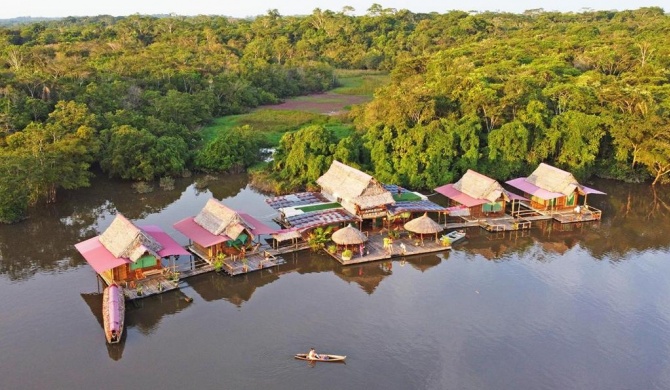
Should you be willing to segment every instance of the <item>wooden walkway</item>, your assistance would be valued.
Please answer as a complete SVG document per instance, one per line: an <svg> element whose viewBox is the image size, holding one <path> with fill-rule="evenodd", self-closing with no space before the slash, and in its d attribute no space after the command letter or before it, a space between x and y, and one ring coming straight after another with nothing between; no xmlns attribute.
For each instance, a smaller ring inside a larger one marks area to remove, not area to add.
<svg viewBox="0 0 670 390"><path fill-rule="evenodd" d="M264 250L262 246L256 252L248 252L244 257L238 256L227 256L224 261L221 270L230 276L234 276L256 271L285 263L284 258L278 257L279 251L268 248ZM214 266L210 262L211 260L205 255L201 253L193 246L189 246L187 249L204 261L214 270ZM294 248L292 251L299 250Z"/></svg>
<svg viewBox="0 0 670 390"><path fill-rule="evenodd" d="M353 257L349 260L343 260L340 252L334 254L324 251L330 256L343 265L348 265L357 264L400 257L450 250L452 246L443 246L440 241L435 242L435 236L424 235L423 242L415 237L411 239L406 236L394 240L390 249L384 248L383 240L384 234L375 234L369 236L365 245L364 254L354 253ZM401 244L404 244L405 249L403 253Z"/></svg>
<svg viewBox="0 0 670 390"><path fill-rule="evenodd" d="M501 217L489 218L484 218L462 217L462 222L455 222L443 224L444 228L450 230L471 227L480 227L490 232L509 231L531 229L531 219L526 217L518 218L509 215L505 215ZM551 219L551 217L543 217L543 219Z"/></svg>
<svg viewBox="0 0 670 390"><path fill-rule="evenodd" d="M526 202L520 202L518 203L526 209L515 212L513 215L527 220L546 220L553 219L563 224L568 223L574 223L600 220L602 214L601 210L595 208L587 205L580 205L578 213L575 208L556 210L542 210L536 209Z"/></svg>

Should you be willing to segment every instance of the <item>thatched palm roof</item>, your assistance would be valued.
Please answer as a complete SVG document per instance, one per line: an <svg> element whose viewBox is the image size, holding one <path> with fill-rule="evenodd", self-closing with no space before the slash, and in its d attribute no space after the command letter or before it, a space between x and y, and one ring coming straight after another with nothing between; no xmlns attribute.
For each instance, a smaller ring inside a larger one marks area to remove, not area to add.
<svg viewBox="0 0 670 390"><path fill-rule="evenodd" d="M317 184L321 186L323 192L335 199L340 198L345 202L350 202L358 206L362 209L367 209L395 203L392 194L387 190L378 181L368 174L335 160L334 159L328 171L317 180Z"/></svg>
<svg viewBox="0 0 670 390"><path fill-rule="evenodd" d="M359 230L349 224L347 227L340 229L333 233L331 237L332 241L339 245L356 245L364 243L368 240L367 236Z"/></svg>
<svg viewBox="0 0 670 390"><path fill-rule="evenodd" d="M540 163L539 167L525 180L541 188L552 192L561 193L568 196L580 186L574 176L570 173L544 163Z"/></svg>
<svg viewBox="0 0 670 390"><path fill-rule="evenodd" d="M118 214L110 225L99 237L99 242L117 258L126 258L132 261L136 261L147 252L156 257L161 257L156 253L163 248L154 238L144 232L127 219L122 214Z"/></svg>
<svg viewBox="0 0 670 390"><path fill-rule="evenodd" d="M422 216L414 219L404 224L404 228L411 232L422 234L435 234L445 229L439 224L425 214Z"/></svg>
<svg viewBox="0 0 670 390"><path fill-rule="evenodd" d="M462 176L460 180L453 185L454 188L463 193L475 199L485 199L492 203L502 196L507 202L509 198L506 190L495 180L472 170L468 169L466 173Z"/></svg>
<svg viewBox="0 0 670 390"><path fill-rule="evenodd" d="M250 232L252 229L237 212L227 207L213 198L208 200L205 206L194 219L196 223L214 235L219 235L224 234L235 240L245 229Z"/></svg>

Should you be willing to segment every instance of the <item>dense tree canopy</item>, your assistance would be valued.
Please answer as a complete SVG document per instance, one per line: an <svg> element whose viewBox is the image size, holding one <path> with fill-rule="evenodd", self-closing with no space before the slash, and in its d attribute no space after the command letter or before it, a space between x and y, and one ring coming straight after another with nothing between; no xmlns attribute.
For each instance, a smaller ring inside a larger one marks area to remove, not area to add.
<svg viewBox="0 0 670 390"><path fill-rule="evenodd" d="M429 188L457 178L470 167L501 179L528 172L543 160L583 176L595 174L628 179L650 179L655 183L667 182L670 169L668 162L670 47L666 38L670 19L661 8L651 7L630 11L601 11L565 14L538 10L522 14L454 12L419 14L373 4L364 16L352 16L348 6L340 12L316 9L308 16L281 16L275 9L255 18L237 19L215 16L182 17L178 16L73 17L0 28L0 171L14 173L0 176L0 207L9 209L4 219L38 199L55 200L57 189L87 186L90 167L98 167L110 176L142 181L179 173L186 169L225 169L248 165L248 150L226 152L222 138L214 141L217 145L205 146L198 131L215 117L240 113L262 104L277 102L286 97L327 90L335 85L334 68L383 70L390 72L393 82L377 91L372 102L352 111L358 133L339 142L321 127L285 136L272 168L275 177L296 186L310 185L335 157L369 171L381 179L416 188Z"/></svg>

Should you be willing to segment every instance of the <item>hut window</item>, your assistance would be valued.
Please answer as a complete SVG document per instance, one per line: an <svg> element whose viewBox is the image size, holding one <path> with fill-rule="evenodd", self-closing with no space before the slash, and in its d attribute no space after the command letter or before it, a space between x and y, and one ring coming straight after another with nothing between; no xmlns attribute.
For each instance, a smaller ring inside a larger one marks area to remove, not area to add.
<svg viewBox="0 0 670 390"><path fill-rule="evenodd" d="M157 260L154 256L148 255L147 255L140 258L135 262L131 264L131 270L136 270L136 269L152 267L156 265L157 264Z"/></svg>
<svg viewBox="0 0 670 390"><path fill-rule="evenodd" d="M571 206L575 204L575 194L574 192L567 196L566 202L566 206Z"/></svg>
<svg viewBox="0 0 670 390"><path fill-rule="evenodd" d="M500 203L496 202L492 203L484 204L483 207L483 211L486 212L498 212L502 210L502 207Z"/></svg>

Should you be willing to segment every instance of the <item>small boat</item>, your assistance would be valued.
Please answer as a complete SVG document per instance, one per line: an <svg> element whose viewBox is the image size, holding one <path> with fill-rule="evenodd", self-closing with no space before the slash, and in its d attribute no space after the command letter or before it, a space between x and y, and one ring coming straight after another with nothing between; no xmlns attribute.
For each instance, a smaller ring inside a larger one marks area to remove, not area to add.
<svg viewBox="0 0 670 390"><path fill-rule="evenodd" d="M111 344L119 343L123 332L125 315L125 300L123 290L121 287L115 284L110 284L103 292L103 313L104 330L107 342Z"/></svg>
<svg viewBox="0 0 670 390"><path fill-rule="evenodd" d="M464 230L457 230L448 233L442 236L441 239L448 238L450 244L453 244L466 238L466 234Z"/></svg>
<svg viewBox="0 0 670 390"><path fill-rule="evenodd" d="M346 356L341 355L323 354L318 354L319 358L320 359L314 359L308 358L308 354L303 353L294 355L295 359L310 361L331 362L341 362L345 360Z"/></svg>

